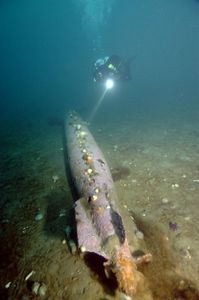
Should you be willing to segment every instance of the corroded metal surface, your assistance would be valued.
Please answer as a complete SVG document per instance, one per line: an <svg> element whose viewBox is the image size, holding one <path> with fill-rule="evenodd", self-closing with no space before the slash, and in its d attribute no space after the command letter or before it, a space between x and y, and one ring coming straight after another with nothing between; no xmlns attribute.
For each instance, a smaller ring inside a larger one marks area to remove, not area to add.
<svg viewBox="0 0 199 300"><path fill-rule="evenodd" d="M78 193L79 199L76 200L75 207L75 213L77 225L77 232L78 246L81 251L85 253L93 252L104 257L107 261L104 265L107 274L110 271L114 273L118 281L120 290L131 296L136 292L139 275L135 262L132 257L121 216L117 207L117 196L111 174L106 161L101 151L95 141L86 124L79 117L74 114L70 114L67 121L66 130L68 157L73 180Z"/></svg>

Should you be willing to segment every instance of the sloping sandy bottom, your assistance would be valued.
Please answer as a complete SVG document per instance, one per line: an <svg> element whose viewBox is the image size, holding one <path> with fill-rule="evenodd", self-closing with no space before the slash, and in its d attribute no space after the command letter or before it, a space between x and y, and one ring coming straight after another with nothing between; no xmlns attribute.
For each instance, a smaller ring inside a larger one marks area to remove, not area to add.
<svg viewBox="0 0 199 300"><path fill-rule="evenodd" d="M0 184L1 194L1 218L0 279L0 299L51 299L86 300L119 299L114 283L106 280L95 264L88 265L77 255L72 255L68 249L64 230L67 226L74 227L73 214L73 202L70 190L65 176L63 133L60 126L52 126L46 122L39 124L25 122L21 124L10 124L1 126L1 180ZM144 121L138 117L136 121L132 121L130 115L126 117L120 124L119 119L111 122L98 122L91 129L111 168L119 197L121 210L128 211L134 218L139 229L143 232L146 245L153 258L152 262L142 267L142 271L147 279L154 300L194 300L199 299L199 211L198 207L199 195L199 121L168 120ZM47 290L44 296L33 295L32 287L34 282L44 283ZM36 221L35 217L39 212L43 214L43 219ZM24 279L31 271L35 271L28 280ZM142 300L149 299L147 295L135 298Z"/></svg>

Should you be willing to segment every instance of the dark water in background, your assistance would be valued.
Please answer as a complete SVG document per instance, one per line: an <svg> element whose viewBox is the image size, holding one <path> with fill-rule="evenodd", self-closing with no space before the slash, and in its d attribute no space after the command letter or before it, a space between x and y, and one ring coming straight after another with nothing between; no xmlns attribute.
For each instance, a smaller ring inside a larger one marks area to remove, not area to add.
<svg viewBox="0 0 199 300"><path fill-rule="evenodd" d="M116 0L82 1L63 0L57 1L47 0L41 1L37 0L31 1L23 0L17 1L11 0L9 1L1 1L0 8L0 99L1 107L0 116L2 120L16 119L21 121L25 118L33 120L50 116L61 116L65 110L73 108L81 111L83 115L88 115L101 93L100 88L95 86L92 81L92 65L95 59L104 55L116 53L124 57L134 56L132 68L132 81L117 87L102 105L100 114L108 114L113 110L111 116L128 113L133 115L136 110L140 113L163 114L166 107L165 115L172 110L177 112L188 111L195 114L198 109L199 87L199 1L193 0L154 0L150 1L128 0L122 1Z"/></svg>

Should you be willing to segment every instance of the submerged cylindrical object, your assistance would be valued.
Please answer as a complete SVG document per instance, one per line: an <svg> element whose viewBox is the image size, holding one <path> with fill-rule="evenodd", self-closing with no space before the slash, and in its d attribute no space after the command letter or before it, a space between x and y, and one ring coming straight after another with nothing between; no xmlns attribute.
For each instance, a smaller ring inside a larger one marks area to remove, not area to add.
<svg viewBox="0 0 199 300"><path fill-rule="evenodd" d="M85 123L75 113L70 113L67 122L66 131L68 158L72 176L78 195L79 199L76 199L75 206L75 214L77 226L77 232L78 246L82 252L91 252L103 256L107 261L104 267L115 273L120 289L129 295L133 295L136 291L138 276L136 265L132 257L128 244L122 219L117 207L117 196L111 174L106 161L102 153Z"/></svg>

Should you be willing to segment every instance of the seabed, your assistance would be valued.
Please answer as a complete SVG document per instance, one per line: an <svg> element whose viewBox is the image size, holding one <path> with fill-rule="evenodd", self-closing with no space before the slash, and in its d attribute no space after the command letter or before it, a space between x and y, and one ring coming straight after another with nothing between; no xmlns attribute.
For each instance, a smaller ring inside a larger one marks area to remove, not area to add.
<svg viewBox="0 0 199 300"><path fill-rule="evenodd" d="M199 235L199 211L198 206L199 184L199 118L187 112L179 115L173 111L168 117L156 114L147 117L142 114L119 116L109 119L106 115L102 121L98 118L90 128L97 142L104 154L110 166L120 201L119 206L122 212L128 211L135 220L138 227L143 233L147 249L153 256L152 262L142 267L142 271L147 279L150 290L154 300L199 300ZM44 299L53 300L66 299L70 300L119 299L119 295L114 286L89 267L78 255L71 255L66 241L65 228L74 228L73 209L73 201L70 188L67 182L64 161L63 130L58 126L52 126L45 120L38 122L22 120L1 125L1 180L0 184L1 194L1 202L0 218L1 226L0 237L1 241L0 256L0 299ZM44 295L37 296L32 287L35 282L45 285ZM149 300L147 293L141 296L137 295L135 299ZM39 220L35 217L40 214Z"/></svg>

